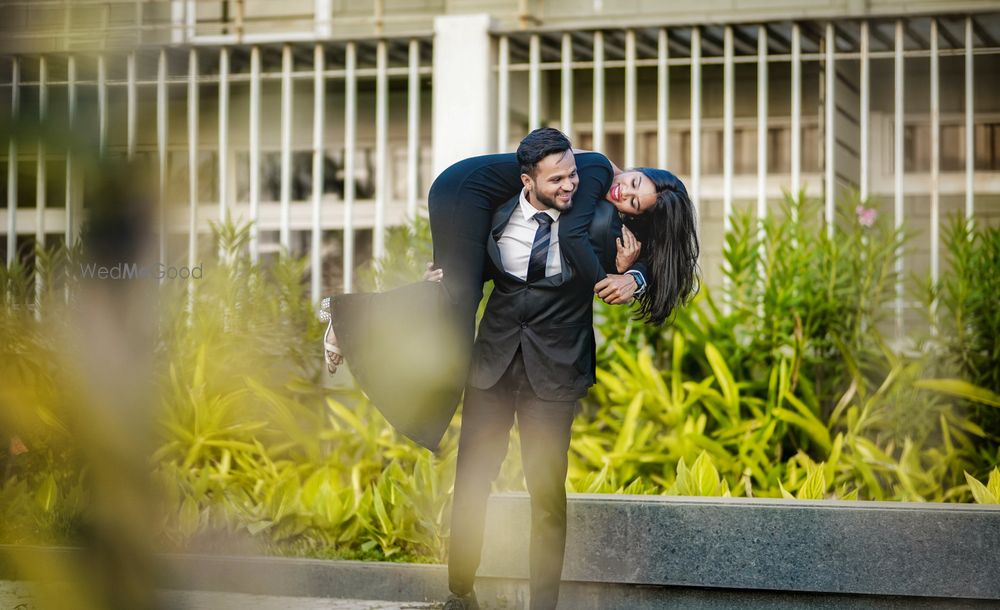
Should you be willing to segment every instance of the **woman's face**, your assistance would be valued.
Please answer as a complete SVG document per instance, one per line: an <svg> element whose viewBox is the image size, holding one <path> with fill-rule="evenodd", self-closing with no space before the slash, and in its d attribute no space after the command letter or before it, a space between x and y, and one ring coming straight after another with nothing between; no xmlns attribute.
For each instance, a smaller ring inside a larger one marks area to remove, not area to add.
<svg viewBox="0 0 1000 610"><path fill-rule="evenodd" d="M618 211L624 214L635 216L642 214L655 204L657 196L656 190L651 180L640 171L633 170L621 173L615 177L611 187L606 195L606 199L614 205Z"/></svg>

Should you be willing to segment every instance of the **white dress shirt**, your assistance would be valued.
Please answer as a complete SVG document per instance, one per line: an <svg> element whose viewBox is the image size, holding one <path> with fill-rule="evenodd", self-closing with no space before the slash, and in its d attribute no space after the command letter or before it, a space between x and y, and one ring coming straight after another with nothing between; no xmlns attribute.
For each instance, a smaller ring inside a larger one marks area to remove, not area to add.
<svg viewBox="0 0 1000 610"><path fill-rule="evenodd" d="M522 189L518 206L514 210L498 242L502 264L505 271L522 280L526 280L532 247L539 224L533 217L540 211L531 205L526 198L526 191ZM558 234L560 211L549 208L543 211L553 218L545 272L546 277L561 274L562 270Z"/></svg>

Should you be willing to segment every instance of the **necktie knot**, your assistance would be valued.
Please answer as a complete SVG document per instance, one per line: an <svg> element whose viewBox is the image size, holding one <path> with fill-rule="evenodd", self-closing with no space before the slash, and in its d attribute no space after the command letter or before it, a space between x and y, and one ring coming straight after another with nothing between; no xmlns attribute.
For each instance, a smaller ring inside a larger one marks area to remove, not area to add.
<svg viewBox="0 0 1000 610"><path fill-rule="evenodd" d="M544 212L538 212L532 217L540 226L545 225L549 225L553 223L554 219L548 214Z"/></svg>

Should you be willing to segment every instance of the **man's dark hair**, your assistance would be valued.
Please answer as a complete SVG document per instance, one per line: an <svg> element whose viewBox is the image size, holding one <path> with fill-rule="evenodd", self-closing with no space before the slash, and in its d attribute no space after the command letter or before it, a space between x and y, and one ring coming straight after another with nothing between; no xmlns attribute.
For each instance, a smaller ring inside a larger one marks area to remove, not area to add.
<svg viewBox="0 0 1000 610"><path fill-rule="evenodd" d="M549 127L543 127L534 130L522 139L516 151L516 157L522 173L527 174L534 178L538 163L547 156L556 153L562 153L572 148L570 141L562 132L557 129Z"/></svg>

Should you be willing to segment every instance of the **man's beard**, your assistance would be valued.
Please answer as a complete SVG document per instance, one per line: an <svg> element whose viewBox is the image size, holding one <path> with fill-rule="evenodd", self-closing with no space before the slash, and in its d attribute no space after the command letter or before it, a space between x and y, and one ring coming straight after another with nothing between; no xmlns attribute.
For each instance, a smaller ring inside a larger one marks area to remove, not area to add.
<svg viewBox="0 0 1000 610"><path fill-rule="evenodd" d="M547 197L538 191L536 189L533 193L535 200L540 203L551 209L554 209L560 212L566 212L572 207L572 198L564 205L557 199Z"/></svg>

